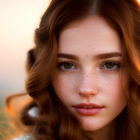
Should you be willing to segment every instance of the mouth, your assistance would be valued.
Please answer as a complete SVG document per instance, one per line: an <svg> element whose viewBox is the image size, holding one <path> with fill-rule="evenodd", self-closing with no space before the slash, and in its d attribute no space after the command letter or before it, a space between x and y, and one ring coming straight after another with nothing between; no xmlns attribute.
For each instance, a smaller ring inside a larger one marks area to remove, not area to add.
<svg viewBox="0 0 140 140"><path fill-rule="evenodd" d="M97 114L104 108L104 106L96 105L98 104L88 103L81 103L79 104L78 104L74 106L73 106L75 110L78 114L90 116Z"/></svg>

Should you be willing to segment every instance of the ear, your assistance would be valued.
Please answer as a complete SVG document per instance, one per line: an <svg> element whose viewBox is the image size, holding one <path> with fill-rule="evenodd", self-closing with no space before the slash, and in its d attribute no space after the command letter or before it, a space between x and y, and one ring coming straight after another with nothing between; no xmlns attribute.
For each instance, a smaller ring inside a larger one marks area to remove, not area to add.
<svg viewBox="0 0 140 140"><path fill-rule="evenodd" d="M31 68L32 67L35 61L35 56L34 49L32 49L28 51L28 60L30 64Z"/></svg>

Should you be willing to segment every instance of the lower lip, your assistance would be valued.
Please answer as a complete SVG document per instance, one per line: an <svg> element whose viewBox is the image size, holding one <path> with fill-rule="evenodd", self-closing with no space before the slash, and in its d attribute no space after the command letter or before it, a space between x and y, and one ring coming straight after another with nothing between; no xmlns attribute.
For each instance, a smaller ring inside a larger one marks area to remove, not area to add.
<svg viewBox="0 0 140 140"><path fill-rule="evenodd" d="M75 108L75 109L79 114L84 115L88 115L89 116L94 115L99 113L103 108Z"/></svg>

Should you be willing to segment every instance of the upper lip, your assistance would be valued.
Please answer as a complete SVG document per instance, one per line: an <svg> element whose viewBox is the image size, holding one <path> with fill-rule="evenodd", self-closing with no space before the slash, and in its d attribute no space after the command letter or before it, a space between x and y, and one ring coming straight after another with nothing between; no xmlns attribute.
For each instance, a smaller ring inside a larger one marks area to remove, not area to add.
<svg viewBox="0 0 140 140"><path fill-rule="evenodd" d="M81 103L74 106L76 108L102 108L104 107L93 103Z"/></svg>

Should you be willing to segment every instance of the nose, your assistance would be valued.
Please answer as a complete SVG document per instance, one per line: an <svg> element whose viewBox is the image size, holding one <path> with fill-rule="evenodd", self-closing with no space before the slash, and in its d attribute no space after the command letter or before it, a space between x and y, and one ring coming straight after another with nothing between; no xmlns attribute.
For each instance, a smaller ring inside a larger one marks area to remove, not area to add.
<svg viewBox="0 0 140 140"><path fill-rule="evenodd" d="M98 76L96 74L92 74L88 72L89 73L85 73L80 76L81 77L80 80L78 90L79 95L82 96L88 96L86 97L93 95L91 96L95 96L98 92Z"/></svg>

